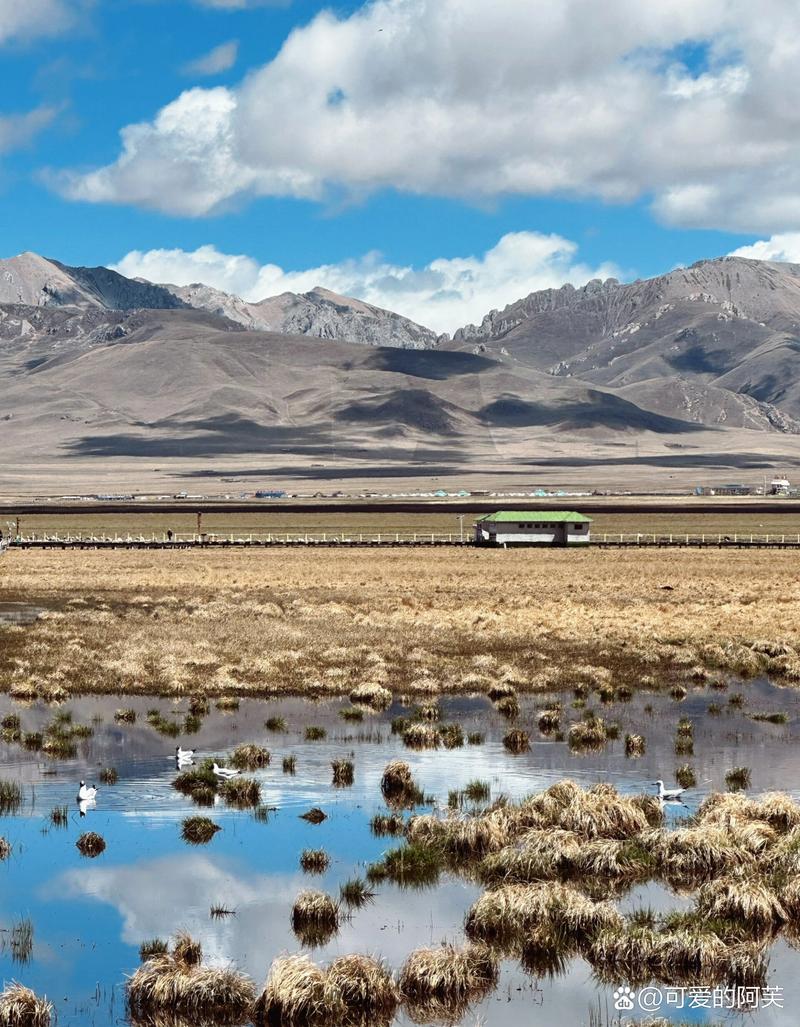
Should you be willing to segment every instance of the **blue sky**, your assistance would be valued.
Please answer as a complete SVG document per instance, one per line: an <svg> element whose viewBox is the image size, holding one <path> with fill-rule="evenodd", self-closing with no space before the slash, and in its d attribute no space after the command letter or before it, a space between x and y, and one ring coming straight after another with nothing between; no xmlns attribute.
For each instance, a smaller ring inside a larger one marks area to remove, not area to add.
<svg viewBox="0 0 800 1027"><path fill-rule="evenodd" d="M200 279L257 299L271 291L327 284L449 330L534 288L609 274L644 277L761 241L760 257L799 259L800 199L794 106L784 102L797 77L797 56L790 45L791 74L776 64L775 39L799 27L789 2L768 2L759 18L738 0L663 0L654 11L628 0L610 0L599 14L584 0L565 0L561 8L530 0L392 0L326 5L310 0L27 0L0 0L0 187L4 257L29 249L74 264L118 264L122 271L184 283ZM145 126L126 147L119 133Z"/></svg>

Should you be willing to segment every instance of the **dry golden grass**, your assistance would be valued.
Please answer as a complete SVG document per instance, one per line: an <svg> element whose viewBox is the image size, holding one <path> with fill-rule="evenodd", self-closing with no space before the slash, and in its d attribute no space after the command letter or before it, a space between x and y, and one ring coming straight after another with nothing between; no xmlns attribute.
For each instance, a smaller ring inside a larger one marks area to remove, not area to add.
<svg viewBox="0 0 800 1027"><path fill-rule="evenodd" d="M194 1021L208 1017L215 1018L222 1024L240 1022L251 1006L255 997L254 987L249 978L230 967L210 967L202 964L202 950L199 944L187 935L179 935L171 952L153 956L140 967L128 982L128 999L132 1013L140 1017L157 1013L181 1014Z"/></svg>
<svg viewBox="0 0 800 1027"><path fill-rule="evenodd" d="M12 982L0 993L0 1027L50 1027L52 1017L54 1012L52 1004L45 998L37 997L34 992L18 983Z"/></svg>
<svg viewBox="0 0 800 1027"><path fill-rule="evenodd" d="M0 687L22 698L49 690L215 696L256 694L355 695L381 705L391 693L427 697L449 692L488 692L496 685L510 685L518 692L566 688L639 687L643 679L662 687L680 683L689 668L701 667L747 675L766 671L791 683L800 681L800 607L796 602L795 556L781 552L421 551L357 551L177 552L11 552L0 564L0 600L27 600L46 606L44 617L28 627L3 629Z"/></svg>

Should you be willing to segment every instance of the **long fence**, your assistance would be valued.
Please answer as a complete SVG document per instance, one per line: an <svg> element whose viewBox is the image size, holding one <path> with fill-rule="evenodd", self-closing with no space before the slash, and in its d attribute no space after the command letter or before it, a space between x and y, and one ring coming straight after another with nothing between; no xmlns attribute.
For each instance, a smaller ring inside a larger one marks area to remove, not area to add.
<svg viewBox="0 0 800 1027"><path fill-rule="evenodd" d="M348 547L466 547L475 545L472 535L468 531L448 533L426 532L367 532L317 533L311 532L267 533L156 533L146 534L32 533L5 540L9 548L30 549L148 549L229 548L318 547L323 548ZM678 547L701 548L759 548L800 549L800 534L753 534L681 533L659 534L631 533L594 533L588 545L594 548L659 548Z"/></svg>

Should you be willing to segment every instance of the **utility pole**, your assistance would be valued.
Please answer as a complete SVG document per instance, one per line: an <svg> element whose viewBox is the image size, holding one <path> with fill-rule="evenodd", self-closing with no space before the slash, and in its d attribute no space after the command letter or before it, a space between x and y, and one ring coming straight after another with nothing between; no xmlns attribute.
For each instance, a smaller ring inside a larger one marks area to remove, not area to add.
<svg viewBox="0 0 800 1027"><path fill-rule="evenodd" d="M460 540L463 544L464 534L463 527L464 515L459 513L458 517L460 524Z"/></svg>

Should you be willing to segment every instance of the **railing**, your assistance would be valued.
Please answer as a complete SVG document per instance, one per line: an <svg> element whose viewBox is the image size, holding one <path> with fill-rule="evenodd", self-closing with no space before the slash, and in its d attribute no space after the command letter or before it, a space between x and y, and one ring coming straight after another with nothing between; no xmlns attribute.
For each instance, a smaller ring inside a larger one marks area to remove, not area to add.
<svg viewBox="0 0 800 1027"><path fill-rule="evenodd" d="M422 546L437 545L466 546L475 544L471 533L403 532L368 532L349 532L185 533L116 534L96 533L32 533L4 539L3 545L35 548L80 547L117 548L203 546L215 547L228 546L260 547L277 546ZM594 533L589 540L581 539L581 549L586 545L605 547L773 547L800 548L800 533L763 534L747 533L724 534L720 533Z"/></svg>

